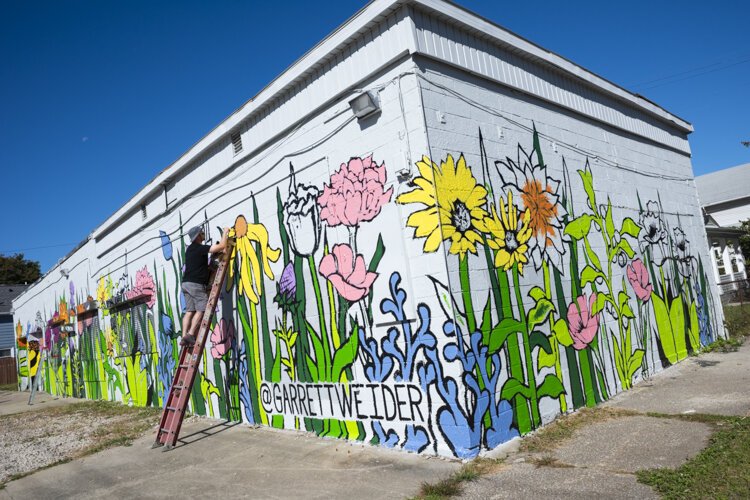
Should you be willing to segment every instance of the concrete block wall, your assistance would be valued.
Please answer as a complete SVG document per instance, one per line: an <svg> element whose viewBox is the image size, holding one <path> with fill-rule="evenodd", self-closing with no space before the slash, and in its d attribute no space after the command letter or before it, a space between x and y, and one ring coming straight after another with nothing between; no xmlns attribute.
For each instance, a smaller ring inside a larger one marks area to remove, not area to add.
<svg viewBox="0 0 750 500"><path fill-rule="evenodd" d="M222 293L189 409L196 414L286 428L423 453L468 458L540 426L562 412L599 403L721 335L721 312L713 302L715 283L700 270L707 252L688 156L419 56L404 55L356 86L379 94L381 112L357 121L346 104L354 90L278 136L272 143L235 155L228 140L215 143L168 186L169 205L155 197L148 201L145 221L136 209L94 236L14 302L18 341L27 343L38 326L42 331L37 357L45 389L53 393L158 406L166 400L177 357L183 307L180 286L187 229L207 221L213 240L228 226L238 242L227 287ZM144 302L116 311L108 300L146 295ZM77 308L91 298L98 302L96 314L78 314ZM589 201L579 170L590 177L596 204ZM242 128L243 144L252 144L253 126ZM529 180L539 180L540 193L530 192ZM585 271L595 257L602 267Z"/></svg>
<svg viewBox="0 0 750 500"><path fill-rule="evenodd" d="M456 241L446 240L441 250L448 264L448 295L458 313L446 327L461 330L462 341L443 349L447 361L456 349L493 359L496 367L475 375L477 387L463 387L468 400L485 401L513 415L512 426L523 434L568 411L598 403L686 357L723 334L723 319L690 162L687 155L429 59L419 58L421 88L429 145L426 155L436 164L431 175L447 177L451 161L463 158L471 173L471 180L436 187L438 204L444 212L443 230L452 233L457 226L452 218L472 200L479 215L466 222L464 236L473 232L478 240L474 250L452 253ZM486 446L495 427L485 420L474 446ZM498 267L496 255L515 247L514 257L521 260L523 271L512 260ZM494 209L499 215L504 234L486 230ZM512 202L519 216L508 225L502 218ZM589 178L591 193L587 193L583 177ZM528 223L519 215L531 211ZM473 330L481 342L473 344Z"/></svg>

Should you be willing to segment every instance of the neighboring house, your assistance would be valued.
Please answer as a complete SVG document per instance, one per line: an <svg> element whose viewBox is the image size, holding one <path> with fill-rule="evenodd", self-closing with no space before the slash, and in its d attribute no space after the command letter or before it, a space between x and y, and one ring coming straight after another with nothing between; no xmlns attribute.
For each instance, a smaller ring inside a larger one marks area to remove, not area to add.
<svg viewBox="0 0 750 500"><path fill-rule="evenodd" d="M16 344L13 324L12 305L12 300L28 288L28 285L0 285L0 357L8 357L14 355L14 349Z"/></svg>
<svg viewBox="0 0 750 500"><path fill-rule="evenodd" d="M737 290L746 285L747 277L744 258L740 250L739 239L743 232L740 228L741 222L750 219L750 163L748 163L696 177L696 184L703 209L707 235L712 250L711 255L715 276L720 286L721 294Z"/></svg>

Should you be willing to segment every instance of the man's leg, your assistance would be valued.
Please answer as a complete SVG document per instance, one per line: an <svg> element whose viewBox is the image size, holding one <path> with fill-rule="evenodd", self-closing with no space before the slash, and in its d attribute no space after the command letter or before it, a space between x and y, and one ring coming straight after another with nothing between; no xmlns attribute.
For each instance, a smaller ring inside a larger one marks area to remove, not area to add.
<svg viewBox="0 0 750 500"><path fill-rule="evenodd" d="M195 316L195 311L187 311L183 313L182 326L182 336L185 337L189 335L193 316Z"/></svg>
<svg viewBox="0 0 750 500"><path fill-rule="evenodd" d="M197 337L199 326L202 321L203 317L203 311L196 311L193 315L192 323L190 329L191 336L196 339Z"/></svg>

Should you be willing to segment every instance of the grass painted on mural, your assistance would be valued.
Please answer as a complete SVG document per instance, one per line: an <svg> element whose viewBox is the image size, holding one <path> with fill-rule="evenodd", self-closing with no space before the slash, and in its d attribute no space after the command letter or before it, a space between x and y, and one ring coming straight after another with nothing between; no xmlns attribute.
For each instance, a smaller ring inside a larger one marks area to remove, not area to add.
<svg viewBox="0 0 750 500"><path fill-rule="evenodd" d="M116 446L127 446L158 422L159 409L145 407L130 407L120 404L101 401L89 401L66 406L49 408L42 410L0 416L0 446L4 451L0 460L0 486L40 470Z"/></svg>

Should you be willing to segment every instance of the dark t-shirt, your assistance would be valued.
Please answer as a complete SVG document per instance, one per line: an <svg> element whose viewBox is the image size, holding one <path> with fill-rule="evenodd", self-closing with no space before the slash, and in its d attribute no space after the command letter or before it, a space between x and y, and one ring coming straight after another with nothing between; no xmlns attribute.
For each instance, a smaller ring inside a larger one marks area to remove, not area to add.
<svg viewBox="0 0 750 500"><path fill-rule="evenodd" d="M185 270L182 281L208 285L209 279L208 254L210 249L210 245L205 245L193 243L188 246L185 255Z"/></svg>

